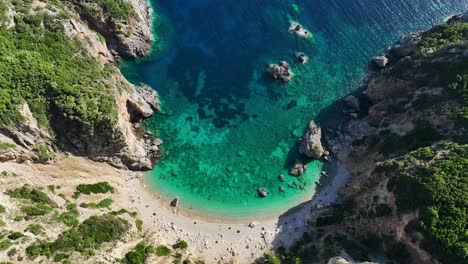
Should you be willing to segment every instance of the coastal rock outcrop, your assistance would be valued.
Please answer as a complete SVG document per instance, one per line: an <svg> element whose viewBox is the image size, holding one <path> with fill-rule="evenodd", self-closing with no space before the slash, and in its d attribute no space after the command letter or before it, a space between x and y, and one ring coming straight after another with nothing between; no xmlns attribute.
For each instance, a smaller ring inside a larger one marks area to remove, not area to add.
<svg viewBox="0 0 468 264"><path fill-rule="evenodd" d="M401 58L415 54L419 49L417 44L418 44L421 38L421 34L419 33L414 33L409 35L408 35L401 38L398 43L394 45L389 49L390 53L398 57L399 58Z"/></svg>
<svg viewBox="0 0 468 264"><path fill-rule="evenodd" d="M309 122L306 131L299 145L299 153L306 156L310 158L319 158L323 155L324 151L321 141L322 134L321 129L313 120Z"/></svg>
<svg viewBox="0 0 468 264"><path fill-rule="evenodd" d="M271 77L276 80L284 84L287 83L291 80L292 74L289 65L286 61L282 61L278 64L271 64L269 67L268 72Z"/></svg>
<svg viewBox="0 0 468 264"><path fill-rule="evenodd" d="M343 100L346 106L351 108L355 110L359 110L360 108L360 104L359 99L352 95L350 95L346 97Z"/></svg>
<svg viewBox="0 0 468 264"><path fill-rule="evenodd" d="M389 61L387 57L385 56L377 56L373 58L373 62L378 66L382 68L386 67Z"/></svg>
<svg viewBox="0 0 468 264"><path fill-rule="evenodd" d="M122 14L117 15L112 14L110 10L99 3L88 1L77 0L75 3L77 11L88 24L91 29L97 31L105 38L107 46L111 52L117 59L122 58L130 59L143 57L148 53L153 39L151 32L151 21L152 11L146 0L127 0L122 8Z"/></svg>

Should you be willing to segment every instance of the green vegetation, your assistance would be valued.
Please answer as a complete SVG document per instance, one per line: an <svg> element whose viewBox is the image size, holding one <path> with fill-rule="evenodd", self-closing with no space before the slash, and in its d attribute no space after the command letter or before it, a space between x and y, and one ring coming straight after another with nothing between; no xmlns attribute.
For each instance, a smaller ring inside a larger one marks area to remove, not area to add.
<svg viewBox="0 0 468 264"><path fill-rule="evenodd" d="M140 219L136 219L135 221L135 225L138 231L141 232L142 232L143 228L143 223Z"/></svg>
<svg viewBox="0 0 468 264"><path fill-rule="evenodd" d="M90 184L81 184L77 186L77 192L81 193L82 194L90 195L91 193L95 194L106 193L111 192L109 193L114 193L114 188L111 186L106 182L98 182L100 183Z"/></svg>
<svg viewBox="0 0 468 264"><path fill-rule="evenodd" d="M15 144L12 144L4 142L0 142L0 151L7 150L13 148L17 147L16 146Z"/></svg>
<svg viewBox="0 0 468 264"><path fill-rule="evenodd" d="M37 150L39 160L44 161L54 160L56 157L55 153L51 151L45 146L44 145L40 145Z"/></svg>
<svg viewBox="0 0 468 264"><path fill-rule="evenodd" d="M3 239L5 240L1 240L0 243L0 251L3 251L7 249L11 246L11 241L8 239Z"/></svg>
<svg viewBox="0 0 468 264"><path fill-rule="evenodd" d="M171 249L166 246L162 245L161 245L156 248L156 255L159 256L169 256L171 253Z"/></svg>
<svg viewBox="0 0 468 264"><path fill-rule="evenodd" d="M462 146L452 143L444 143L429 151L426 149L423 156L421 151L408 155L400 160L385 163L379 170L385 171L388 175L392 175L388 184L387 188L395 194L397 207L401 211L420 209L421 220L412 229L422 232L425 236L423 245L428 251L433 252L442 260L447 263L454 263L461 262L468 257L468 240L466 236L466 228L468 224L468 174L468 146ZM428 158L433 155L437 151L442 154L435 161L428 162Z"/></svg>
<svg viewBox="0 0 468 264"><path fill-rule="evenodd" d="M40 216L45 215L52 211L52 207L49 206L45 204L36 204L32 205L21 206L21 211L26 214L27 218L28 217Z"/></svg>
<svg viewBox="0 0 468 264"><path fill-rule="evenodd" d="M101 9L105 14L109 14L111 16L116 19L127 19L130 17L135 16L135 13L131 4L126 1L122 0L96 0L92 1L86 0L66 0L71 2L75 5L77 10L80 14L84 16L95 17L100 15Z"/></svg>
<svg viewBox="0 0 468 264"><path fill-rule="evenodd" d="M0 125L15 126L17 122L25 120L18 110L20 106L27 102L32 113L42 127L53 128L59 137L59 143L69 143L64 138L81 144L98 135L106 137L110 143L112 136L112 128L116 125L117 115L117 107L114 98L115 84L110 81L110 76L116 69L111 65L103 66L101 62L89 56L78 39L71 39L65 33L60 13L56 16L50 15L50 12L40 12L33 14L29 11L31 1L16 0L12 2L15 10L15 25L7 29L4 24L0 23L0 83ZM103 5L117 15L126 10L121 4L115 5L111 3L124 1L102 0ZM53 157L53 153L47 152L45 147L39 147L38 154L41 159L47 160ZM1 4L0 9L0 21L4 19L5 4ZM117 83L117 87L125 87L124 83ZM87 149L80 149L81 153Z"/></svg>
<svg viewBox="0 0 468 264"><path fill-rule="evenodd" d="M71 227L76 226L80 223L79 222L77 218L79 217L79 213L76 207L76 204L68 204L66 208L68 210L64 212L57 216L57 221L64 223L66 226Z"/></svg>
<svg viewBox="0 0 468 264"><path fill-rule="evenodd" d="M35 235L38 235L43 233L43 229L42 225L38 224L30 224L25 231L28 231Z"/></svg>
<svg viewBox="0 0 468 264"><path fill-rule="evenodd" d="M7 212L6 211L6 208L4 206L0 205L0 214L3 213Z"/></svg>
<svg viewBox="0 0 468 264"><path fill-rule="evenodd" d="M178 249L185 250L188 248L188 243L186 241L182 240L178 241L173 247L174 249Z"/></svg>
<svg viewBox="0 0 468 264"><path fill-rule="evenodd" d="M55 203L43 192L37 189L33 189L29 187L30 186L26 184L21 187L13 190L8 190L7 193L10 197L20 199L24 199L29 200L35 203L46 204L51 205L55 205Z"/></svg>
<svg viewBox="0 0 468 264"><path fill-rule="evenodd" d="M281 264L281 261L272 253L265 253L263 257L264 259L263 258L263 263L268 264Z"/></svg>
<svg viewBox="0 0 468 264"><path fill-rule="evenodd" d="M450 44L459 42L465 39L468 34L468 23L454 23L452 24L448 24L440 25L435 27L431 30L424 33L421 40L420 44L421 48L426 49L431 49L436 50L440 48L444 47Z"/></svg>
<svg viewBox="0 0 468 264"><path fill-rule="evenodd" d="M100 202L96 204L97 203L82 203L81 202L80 207L85 208L97 209L102 208L100 209L105 208L110 209L111 204L112 206L113 200L109 198L107 198L100 201Z"/></svg>
<svg viewBox="0 0 468 264"><path fill-rule="evenodd" d="M20 233L22 232L12 231L14 232L10 232L10 235L9 233L8 238L12 240L16 240L22 237L24 237L24 234Z"/></svg>
<svg viewBox="0 0 468 264"><path fill-rule="evenodd" d="M145 243L141 242L142 243L138 243L132 251L128 252L125 256L126 257L121 260L121 263L126 264L143 264L149 254L153 254L156 252L155 251L154 247L150 246L146 246Z"/></svg>
<svg viewBox="0 0 468 264"><path fill-rule="evenodd" d="M98 216L93 216L89 218L82 223L75 227L62 233L56 241L52 242L42 241L38 241L30 245L26 250L28 256L33 257L41 255L50 256L55 253L76 251L85 256L94 255L94 249L98 248L102 243L115 241L121 238L126 232L128 225L127 221L109 214Z"/></svg>

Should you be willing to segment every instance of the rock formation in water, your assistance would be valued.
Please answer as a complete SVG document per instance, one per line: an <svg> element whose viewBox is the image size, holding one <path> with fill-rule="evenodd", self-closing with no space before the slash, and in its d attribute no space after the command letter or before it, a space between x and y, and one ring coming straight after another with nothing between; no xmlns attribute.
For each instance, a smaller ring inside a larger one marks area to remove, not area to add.
<svg viewBox="0 0 468 264"><path fill-rule="evenodd" d="M289 82L290 81L293 74L292 73L289 65L286 61L282 61L278 64L271 64L269 67L268 72L271 77L276 80L284 84Z"/></svg>
<svg viewBox="0 0 468 264"><path fill-rule="evenodd" d="M324 153L324 149L321 142L322 136L321 128L316 125L314 121L310 121L307 126L306 131L299 145L299 153L308 157L317 159L321 157Z"/></svg>
<svg viewBox="0 0 468 264"><path fill-rule="evenodd" d="M296 22L292 22L290 23L289 32L301 38L310 38L312 35L310 31L306 29L300 24Z"/></svg>

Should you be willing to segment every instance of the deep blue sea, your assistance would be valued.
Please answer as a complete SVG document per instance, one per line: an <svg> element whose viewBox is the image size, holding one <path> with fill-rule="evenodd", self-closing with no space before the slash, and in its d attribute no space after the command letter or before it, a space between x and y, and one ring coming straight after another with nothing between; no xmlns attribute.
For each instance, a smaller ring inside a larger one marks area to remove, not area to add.
<svg viewBox="0 0 468 264"><path fill-rule="evenodd" d="M155 169L146 175L147 181L157 194L166 200L180 195L182 207L195 213L209 215L214 218L232 219L262 217L281 213L307 199L311 198L316 188L315 182L324 166L320 161L307 161L309 168L306 174L298 178L288 175L288 170L298 157L295 147L309 120L316 119L320 112L321 122L337 120L338 116L323 114L325 109L347 94L356 90L364 81L366 64L374 56L382 53L403 35L415 31L427 29L452 15L468 11L468 0L224 0L150 0L155 12L154 31L156 38L152 55L142 60L124 63L121 70L134 83L146 83L158 91L163 105L162 113L147 121L147 129L153 130L164 142L163 155ZM268 64L288 61L295 75L288 85L279 85L264 74ZM298 22L313 34L308 40L300 38L288 32L290 22ZM300 51L311 58L306 65L295 64L295 57ZM267 198L258 198L257 188L265 188L270 192ZM286 177L285 183L278 179L280 173Z"/></svg>

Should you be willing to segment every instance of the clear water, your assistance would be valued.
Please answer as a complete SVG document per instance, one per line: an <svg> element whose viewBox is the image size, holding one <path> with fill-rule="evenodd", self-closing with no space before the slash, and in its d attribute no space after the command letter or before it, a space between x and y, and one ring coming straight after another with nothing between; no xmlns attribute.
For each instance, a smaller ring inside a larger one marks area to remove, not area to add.
<svg viewBox="0 0 468 264"><path fill-rule="evenodd" d="M321 122L337 121L338 117L324 112L333 102L356 89L363 81L365 65L371 57L382 52L403 34L427 28L451 15L468 10L468 0L247 0L227 1L205 0L152 0L156 15L155 32L160 38L155 42L154 55L139 61L123 63L122 71L132 82L148 84L159 92L163 105L162 113L147 121L147 128L154 131L164 142L164 154L154 170L145 176L156 193L166 200L178 195L181 199L181 206L195 213L221 219L237 219L262 217L281 213L307 199L311 198L316 187L314 181L318 179L323 166L319 161L306 161L297 155L296 145L308 121L320 115ZM288 60L294 73L293 81L286 85L279 85L265 76L267 64ZM288 32L289 21L297 21L313 33L311 39L300 39ZM297 158L309 163L309 168L306 174L299 178L288 176L288 170ZM302 51L310 57L308 65L295 64L295 55ZM268 198L259 198L256 190L261 187L266 188L269 192ZM278 181L279 174L285 175L286 182Z"/></svg>

